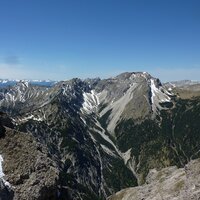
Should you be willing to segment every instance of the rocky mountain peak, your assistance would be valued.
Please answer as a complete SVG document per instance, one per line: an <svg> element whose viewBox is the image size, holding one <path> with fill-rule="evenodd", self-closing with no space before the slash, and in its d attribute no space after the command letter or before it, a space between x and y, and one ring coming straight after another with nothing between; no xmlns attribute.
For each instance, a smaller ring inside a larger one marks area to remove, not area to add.
<svg viewBox="0 0 200 200"><path fill-rule="evenodd" d="M151 79L156 79L152 77L149 73L145 72L126 72L124 73L123 73L115 77L114 79L116 79L120 81L131 82L139 82L137 83L141 82L139 83L146 82L150 82Z"/></svg>
<svg viewBox="0 0 200 200"><path fill-rule="evenodd" d="M8 86L14 91L26 92L24 91L27 89L29 85L29 83L21 80L22 81L17 82L14 86Z"/></svg>
<svg viewBox="0 0 200 200"><path fill-rule="evenodd" d="M6 179L15 187L14 197L20 199L27 199L28 194L32 198L48 199L87 199L91 200L102 199L124 188L138 185L148 180L148 170L152 168L160 168L172 165L183 166L192 158L196 158L199 154L199 129L197 125L199 120L199 97L197 92L195 98L182 100L180 96L176 96L176 88L169 90L167 85L162 85L160 81L145 72L126 72L112 78L104 79L90 79L82 80L77 78L59 82L51 86L44 86L28 84L20 82L16 85L0 89L0 110L9 114L12 121L7 120L7 116L0 113L0 132L0 155L4 157L3 167ZM50 196L45 196L43 191L47 192L51 190ZM10 126L10 122L15 124Z"/></svg>

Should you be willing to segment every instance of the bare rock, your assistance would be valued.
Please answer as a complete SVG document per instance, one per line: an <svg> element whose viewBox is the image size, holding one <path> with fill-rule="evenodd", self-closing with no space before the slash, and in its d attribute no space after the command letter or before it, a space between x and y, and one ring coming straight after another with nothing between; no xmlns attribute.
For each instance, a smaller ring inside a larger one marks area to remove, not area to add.
<svg viewBox="0 0 200 200"><path fill-rule="evenodd" d="M189 162L184 168L178 168L174 166L165 168L158 171L155 169L151 169L147 177L146 182L144 185L136 187L124 189L109 197L108 200L165 200L196 200L200 199L200 176L199 178L200 170L200 159Z"/></svg>
<svg viewBox="0 0 200 200"><path fill-rule="evenodd" d="M47 148L43 147L39 150L38 147L37 142L33 136L29 134L15 131L11 129L6 128L5 137L0 139L0 154L4 157L3 168L5 176L5 180L10 183L14 193L12 198L15 200L29 200L36 199L40 200L53 199L57 199L57 182L59 178L59 172L55 162L48 156ZM6 196L7 199L9 199L9 193L5 187L1 186L1 196L2 195ZM5 198L2 196L1 200ZM2 184L4 183L0 182L2 186Z"/></svg>

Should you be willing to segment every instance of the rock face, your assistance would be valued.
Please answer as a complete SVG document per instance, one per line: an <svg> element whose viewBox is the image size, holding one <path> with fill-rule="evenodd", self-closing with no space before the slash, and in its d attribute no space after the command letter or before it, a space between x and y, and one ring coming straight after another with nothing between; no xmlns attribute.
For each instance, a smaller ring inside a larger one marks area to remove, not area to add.
<svg viewBox="0 0 200 200"><path fill-rule="evenodd" d="M156 169L150 170L150 171L146 179L146 184L133 188L128 188L123 190L108 198L108 200L139 200L143 199L148 200L185 200L200 199L200 179L199 175L200 171L200 160L198 159L190 162L183 168L172 167L168 167L158 171Z"/></svg>
<svg viewBox="0 0 200 200"><path fill-rule="evenodd" d="M4 179L10 183L14 192L14 199L49 199L86 200L105 199L109 196L124 188L136 186L145 183L148 172L153 168L160 169L174 165L182 167L191 160L199 157L200 149L200 128L198 124L200 119L200 98L197 91L196 95L182 96L189 90L168 84L162 85L159 80L144 72L135 72L131 73L124 73L112 78L102 80L94 79L81 80L76 78L68 81L62 81L50 86L33 85L28 82L21 81L12 86L0 88L0 110L10 116L6 118L5 114L0 117L0 153L4 160L3 165ZM198 85L190 85L190 87L198 87Z"/></svg>
<svg viewBox="0 0 200 200"><path fill-rule="evenodd" d="M44 146L37 142L33 136L26 133L19 132L9 128L5 128L4 137L0 139L0 151L3 158L3 172L5 175L3 180L0 179L0 183L1 189L0 196L2 200L11 199L20 199L24 200L31 199L56 199L58 191L58 183L57 181L59 176L58 167L50 156ZM4 184L8 181L10 186Z"/></svg>

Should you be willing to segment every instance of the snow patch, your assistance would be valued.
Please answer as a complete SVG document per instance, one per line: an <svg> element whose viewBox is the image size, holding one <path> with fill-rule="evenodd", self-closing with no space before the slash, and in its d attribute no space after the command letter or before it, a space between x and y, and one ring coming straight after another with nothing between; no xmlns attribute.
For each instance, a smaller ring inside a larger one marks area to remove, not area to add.
<svg viewBox="0 0 200 200"><path fill-rule="evenodd" d="M10 188L11 186L11 184L7 181L4 179L5 174L3 173L3 169L2 165L3 159L2 155L0 155L0 180L1 178L5 186Z"/></svg>
<svg viewBox="0 0 200 200"><path fill-rule="evenodd" d="M152 109L155 113L158 107L159 108L163 108L158 104L160 103L167 102L171 102L171 98L167 95L173 95L171 94L167 91L167 90L162 87L162 92L160 88L156 87L155 82L156 81L152 79L150 80L151 82L150 81L151 95L152 93L151 97Z"/></svg>
<svg viewBox="0 0 200 200"><path fill-rule="evenodd" d="M173 91L172 90L171 86L170 88L168 88L169 91Z"/></svg>
<svg viewBox="0 0 200 200"><path fill-rule="evenodd" d="M148 73L146 72L144 72L140 75L144 78L145 78L146 81L148 81L147 77Z"/></svg>
<svg viewBox="0 0 200 200"><path fill-rule="evenodd" d="M29 82L27 81L25 81L23 82L26 87L30 86L29 85Z"/></svg>
<svg viewBox="0 0 200 200"><path fill-rule="evenodd" d="M3 158L0 154L0 178L3 178L4 175L2 166Z"/></svg>
<svg viewBox="0 0 200 200"><path fill-rule="evenodd" d="M79 118L82 120L85 125L87 124L84 118L82 117Z"/></svg>
<svg viewBox="0 0 200 200"><path fill-rule="evenodd" d="M93 90L92 89L90 93L88 93L84 92L83 95L84 102L83 102L81 110L82 113L86 112L87 114L91 114L92 112L96 112L97 108L99 104L99 99L95 91Z"/></svg>
<svg viewBox="0 0 200 200"><path fill-rule="evenodd" d="M37 117L33 115L32 115L19 119L20 122L25 122L31 119L35 121L41 121L45 120L41 117L37 116Z"/></svg>

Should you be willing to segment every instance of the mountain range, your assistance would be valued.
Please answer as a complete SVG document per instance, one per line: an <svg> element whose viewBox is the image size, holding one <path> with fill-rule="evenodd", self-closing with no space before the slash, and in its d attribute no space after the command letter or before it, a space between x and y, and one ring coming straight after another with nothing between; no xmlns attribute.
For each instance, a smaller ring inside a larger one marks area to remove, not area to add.
<svg viewBox="0 0 200 200"><path fill-rule="evenodd" d="M144 196L140 198L133 197L136 190L137 194L152 195L152 199L159 199L153 194L145 193L151 185L162 178L162 182L170 180L186 166L200 165L193 159L198 159L200 155L200 128L199 124L200 116L200 82L188 81L183 81L162 84L159 79L153 77L146 72L126 72L112 78L104 79L87 79L83 80L76 78L67 81L53 82L38 81L37 84L30 81L16 81L11 84L0 82L0 199L37 199L44 200L48 199L87 200L122 199L124 194L132 195L129 199L148 199ZM181 190L188 185L184 181L172 198L181 199ZM170 192L171 187L167 192L163 190L153 190L154 193L162 193L164 199L171 199L163 193ZM153 168L157 178L149 178ZM192 199L194 195L191 190L187 197ZM192 174L191 170L184 176ZM162 176L162 172L169 175ZM121 193L114 194L122 189ZM130 187L134 189L124 189ZM197 190L193 190L198 195Z"/></svg>
<svg viewBox="0 0 200 200"><path fill-rule="evenodd" d="M0 79L0 88L8 86L13 86L20 82L26 82L33 85L46 86L46 87L50 86L49 87L54 85L54 84L58 82L59 81L45 80L19 80L15 79L17 80L4 79Z"/></svg>

